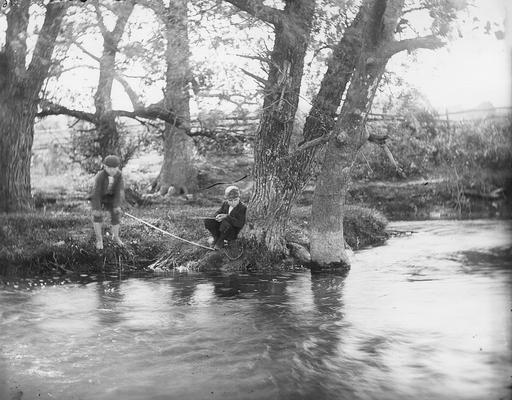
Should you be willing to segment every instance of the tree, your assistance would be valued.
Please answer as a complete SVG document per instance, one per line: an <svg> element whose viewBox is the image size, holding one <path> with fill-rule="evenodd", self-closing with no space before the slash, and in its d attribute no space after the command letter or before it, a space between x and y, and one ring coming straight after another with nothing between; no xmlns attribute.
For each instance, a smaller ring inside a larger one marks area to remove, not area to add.
<svg viewBox="0 0 512 400"><path fill-rule="evenodd" d="M294 182L286 178L290 166L277 161L287 156L293 130L294 120L298 105L301 82L304 71L304 60L309 41L315 8L315 1L311 0L284 1L284 6L282 10L267 6L261 1L226 0L240 9L271 25L274 30L274 43L268 61L268 78L261 80L264 86L263 107L254 143L254 164L253 173L254 185L249 206L250 227L245 231L245 235L250 240L265 244L270 252L278 254L286 251L284 233L293 203L293 195L302 189L293 187Z"/></svg>
<svg viewBox="0 0 512 400"><path fill-rule="evenodd" d="M258 2L225 0L273 25L275 33L274 47L271 53L269 78L265 81L264 103L261 124L256 137L254 178L256 182L250 205L252 226L248 234L265 243L270 252L283 252L283 233L290 210L297 196L320 164L312 216L311 250L313 262L323 265L348 263L343 248L343 204L347 186L350 181L350 168L361 146L371 138L365 133L364 123L388 60L394 54L403 50L411 51L420 48L433 49L443 45L439 37L446 36L456 11L465 5L463 1L443 2L424 0L419 6L414 3L408 10L404 8L404 0L362 0L352 21L335 44L318 92L315 96L303 132L303 140L295 151L289 147L288 130L294 119L296 108L293 102L300 90L299 71L302 71L304 56L311 30L312 13L305 10L315 10L315 2L284 2L284 10L277 10ZM410 23L405 17L406 12L428 11L432 19L432 34L421 38L413 29L414 37L395 41L395 35L400 35ZM282 43L294 43L296 50L290 50ZM346 95L341 112L337 114L343 95ZM283 35L279 27L287 26L287 34ZM286 107L281 106L286 97Z"/></svg>
<svg viewBox="0 0 512 400"><path fill-rule="evenodd" d="M119 45L125 30L126 25L135 5L133 1L129 0L122 3L114 9L117 19L113 30L108 30L105 24L103 15L100 9L98 2L93 2L97 17L98 24L103 40L103 47L102 54L98 60L99 64L99 74L97 90L94 96L95 114L95 123L97 131L97 143L99 144L100 154L102 158L110 154L116 154L120 155L119 142L119 134L116 123L115 117L112 113L112 88L116 70L115 63L116 55L119 50Z"/></svg>
<svg viewBox="0 0 512 400"><path fill-rule="evenodd" d="M40 100L40 93L50 68L52 55L66 9L65 2L49 2L44 8L44 20L39 32L30 63L27 67L30 50L27 45L28 29L30 17L30 7L33 2L29 0L12 1L7 12L6 44L0 52L0 212L10 212L21 211L32 208L33 204L31 195L30 168L31 153L33 141L33 127Z"/></svg>
<svg viewBox="0 0 512 400"><path fill-rule="evenodd" d="M166 8L162 1L148 3L148 7L152 7L162 21L165 28L165 39L166 43L165 52L166 67L165 78L164 101L165 105L173 109L183 122L182 126L166 123L163 135L163 147L164 157L161 169L156 183L156 187L162 195L166 194L170 187L174 187L176 191L184 193L197 191L197 171L192 161L194 150L194 144L192 138L187 135L190 128L190 96L189 91L191 79L189 39L188 30L188 0L172 0Z"/></svg>
<svg viewBox="0 0 512 400"><path fill-rule="evenodd" d="M102 158L109 154L117 154L121 156L123 163L127 162L134 149L126 149L123 153L120 144L122 139L119 130L120 118L132 118L143 124L145 120L158 119L179 128L187 129L187 122L178 117L164 98L156 103L146 106L137 92L132 86L124 74L124 68L128 61L144 54L145 49L138 43L125 43L127 30L130 26L129 20L135 7L135 1L120 2L99 2L95 0L81 6L86 7L92 6L95 18L93 25L94 34L100 33L103 43L101 55L97 56L83 45L77 37L72 26L66 39L71 42L98 65L98 83L93 98L94 112L72 109L52 101L46 101L42 103L42 109L37 115L41 117L60 114L67 115L91 123L95 128L86 134L93 135L94 148L89 156L96 158L96 168L101 162ZM114 81L119 83L130 100L133 110L117 110L112 108L112 92ZM115 22L112 30L108 29L105 19L115 17ZM87 21L73 21L79 26L83 26ZM118 59L121 54L125 58L121 61ZM144 80L152 80L143 76Z"/></svg>
<svg viewBox="0 0 512 400"><path fill-rule="evenodd" d="M445 44L435 35L395 41L395 35L402 20L405 2L401 0L374 0L364 2L361 7L363 24L361 24L359 36L363 40L346 97L332 134L329 134L321 171L317 179L312 208L310 230L310 248L312 261L321 266L345 266L349 264L344 245L343 230L344 202L351 179L351 169L362 146L368 141L369 137L364 128L367 116L370 111L374 97L388 61L393 55L403 50L412 51L419 48L435 49Z"/></svg>

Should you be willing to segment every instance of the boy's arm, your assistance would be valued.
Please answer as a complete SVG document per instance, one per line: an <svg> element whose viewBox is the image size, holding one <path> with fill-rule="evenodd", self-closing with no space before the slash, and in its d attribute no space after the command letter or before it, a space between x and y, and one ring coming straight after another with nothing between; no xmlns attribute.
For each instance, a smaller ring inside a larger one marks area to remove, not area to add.
<svg viewBox="0 0 512 400"><path fill-rule="evenodd" d="M225 220L233 226L239 229L240 229L245 225L246 215L246 211L247 209L245 205L240 205L236 211L231 213L232 214L228 214Z"/></svg>
<svg viewBox="0 0 512 400"><path fill-rule="evenodd" d="M91 197L91 205L93 210L101 210L101 196L102 186L101 170L95 177L94 181L94 185Z"/></svg>
<svg viewBox="0 0 512 400"><path fill-rule="evenodd" d="M220 208L215 212L214 216L216 216L220 214L225 214L228 212L225 209L224 205L227 203L223 202Z"/></svg>
<svg viewBox="0 0 512 400"><path fill-rule="evenodd" d="M124 182L122 174L121 173L118 179L118 182L115 188L113 198L113 208L117 208L120 207L121 202L123 194L124 194Z"/></svg>

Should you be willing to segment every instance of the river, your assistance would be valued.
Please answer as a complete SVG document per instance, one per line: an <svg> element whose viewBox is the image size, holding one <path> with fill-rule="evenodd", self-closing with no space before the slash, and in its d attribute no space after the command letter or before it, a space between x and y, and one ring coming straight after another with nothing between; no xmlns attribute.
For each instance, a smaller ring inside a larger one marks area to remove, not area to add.
<svg viewBox="0 0 512 400"><path fill-rule="evenodd" d="M352 269L346 276L314 275L300 270L272 275L177 272L159 276L122 278L118 276L41 279L4 279L0 289L0 399L95 399L234 399L377 399L381 400L414 399L510 399L512 394L512 255L511 250L512 224L508 221L475 220L469 221L394 222L390 228L414 231L410 235L393 237L386 245L354 252Z"/></svg>

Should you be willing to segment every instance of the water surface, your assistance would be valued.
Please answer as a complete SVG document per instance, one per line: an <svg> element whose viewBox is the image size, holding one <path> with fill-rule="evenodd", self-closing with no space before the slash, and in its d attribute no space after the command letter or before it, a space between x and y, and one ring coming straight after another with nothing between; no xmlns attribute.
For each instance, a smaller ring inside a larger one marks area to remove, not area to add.
<svg viewBox="0 0 512 400"><path fill-rule="evenodd" d="M431 221L396 223L392 228L415 231L412 235L393 238L384 246L356 252L348 276L312 275L308 272L285 273L274 275L176 273L158 277L120 279L115 275L99 281L84 277L78 283L58 280L13 280L0 287L0 399L385 399L509 399L512 394L512 316L511 223L495 221Z"/></svg>

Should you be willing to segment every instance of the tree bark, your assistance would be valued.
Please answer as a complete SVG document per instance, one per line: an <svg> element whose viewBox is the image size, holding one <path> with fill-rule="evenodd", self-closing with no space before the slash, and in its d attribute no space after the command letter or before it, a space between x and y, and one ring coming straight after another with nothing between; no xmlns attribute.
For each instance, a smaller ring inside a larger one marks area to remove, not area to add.
<svg viewBox="0 0 512 400"><path fill-rule="evenodd" d="M343 224L345 199L351 179L351 169L360 149L366 142L368 138L364 128L366 117L372 107L372 102L389 57L377 57L383 47L393 42L394 31L403 7L403 0L376 0L362 5L364 23L361 27L361 36L364 41L345 101L326 150L321 172L318 176L313 200L310 227L310 252L313 266L321 267L334 266L345 267L349 265L349 260L344 247Z"/></svg>
<svg viewBox="0 0 512 400"><path fill-rule="evenodd" d="M174 187L176 194L185 194L197 191L197 170L194 165L193 158L195 147L193 141L187 134L190 123L190 105L189 84L190 80L188 22L188 0L173 0L172 8L167 8L165 21L167 42L166 47L166 61L167 65L166 78L165 98L166 106L175 111L182 122L182 126L166 123L163 142L164 158L159 177L158 185L161 194L166 194L170 187Z"/></svg>
<svg viewBox="0 0 512 400"><path fill-rule="evenodd" d="M248 206L250 225L244 232L245 236L264 244L271 253L286 253L284 234L291 207L294 188L289 186L287 179L287 172L278 161L288 153L295 115L297 110L301 83L304 67L304 57L308 45L315 5L314 0L302 0L298 1L287 1L282 13L276 10L275 17L268 19L274 22L275 32L274 46L271 54L270 69L264 92L263 109L254 145L254 166L253 170L254 184L252 196Z"/></svg>
<svg viewBox="0 0 512 400"><path fill-rule="evenodd" d="M127 23L135 4L130 0L119 6L119 12L115 27L112 31L108 31L104 25L102 15L98 5L96 5L99 26L103 37L103 52L100 58L98 87L94 96L95 114L95 118L97 133L97 141L99 145L99 155L101 159L110 154L116 154L120 156L120 137L114 115L112 113L112 102L111 98L113 82L115 77L115 60L119 45Z"/></svg>
<svg viewBox="0 0 512 400"><path fill-rule="evenodd" d="M51 57L66 8L63 3L49 3L46 7L45 18L38 37L30 65L26 68L27 47L26 42L30 2L29 0L21 0L17 2L12 2L7 18L6 44L3 52L0 52L4 75L2 85L0 85L0 212L14 212L27 210L33 207L30 178L30 163L34 132L33 127L39 101L39 93L48 73L51 62Z"/></svg>

